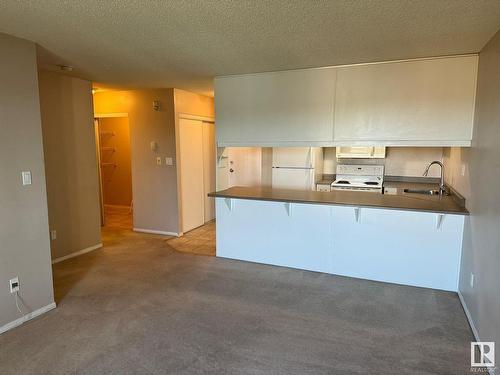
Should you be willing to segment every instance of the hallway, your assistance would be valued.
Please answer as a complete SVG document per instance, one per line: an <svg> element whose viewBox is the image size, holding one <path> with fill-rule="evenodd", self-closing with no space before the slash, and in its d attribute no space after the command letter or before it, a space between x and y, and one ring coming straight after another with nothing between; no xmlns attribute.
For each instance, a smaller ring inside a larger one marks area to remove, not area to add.
<svg viewBox="0 0 500 375"><path fill-rule="evenodd" d="M104 205L105 221L105 227L111 228L132 229L133 227L133 215L130 207L120 206Z"/></svg>

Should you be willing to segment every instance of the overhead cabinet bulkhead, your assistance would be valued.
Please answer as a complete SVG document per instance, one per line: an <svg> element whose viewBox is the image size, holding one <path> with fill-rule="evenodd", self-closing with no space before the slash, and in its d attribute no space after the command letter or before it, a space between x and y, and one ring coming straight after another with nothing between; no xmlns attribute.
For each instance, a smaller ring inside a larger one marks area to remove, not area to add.
<svg viewBox="0 0 500 375"><path fill-rule="evenodd" d="M217 132L218 146L355 146L373 145L428 146L469 146L472 136L478 59L477 55L461 56L311 69L220 77L215 79L215 97Z"/></svg>

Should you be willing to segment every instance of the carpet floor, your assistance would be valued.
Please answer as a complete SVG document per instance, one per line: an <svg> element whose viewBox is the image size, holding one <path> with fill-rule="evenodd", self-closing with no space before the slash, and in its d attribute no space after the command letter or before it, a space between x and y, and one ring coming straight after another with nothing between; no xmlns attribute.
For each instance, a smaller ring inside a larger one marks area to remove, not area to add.
<svg viewBox="0 0 500 375"><path fill-rule="evenodd" d="M420 288L402 286L177 252L170 248L164 237L116 229L105 229L104 248L54 265L54 278L57 308L0 336L0 374L332 374L469 374L471 332L456 294Z"/></svg>

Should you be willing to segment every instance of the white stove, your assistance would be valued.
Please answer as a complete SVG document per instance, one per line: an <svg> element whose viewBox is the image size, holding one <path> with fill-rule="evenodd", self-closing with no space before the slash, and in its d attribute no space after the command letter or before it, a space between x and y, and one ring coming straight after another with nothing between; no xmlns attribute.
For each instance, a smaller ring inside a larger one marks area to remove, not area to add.
<svg viewBox="0 0 500 375"><path fill-rule="evenodd" d="M382 193L384 173L384 166L378 165L348 165L338 164L336 168L336 180L331 184L332 190L349 190Z"/></svg>

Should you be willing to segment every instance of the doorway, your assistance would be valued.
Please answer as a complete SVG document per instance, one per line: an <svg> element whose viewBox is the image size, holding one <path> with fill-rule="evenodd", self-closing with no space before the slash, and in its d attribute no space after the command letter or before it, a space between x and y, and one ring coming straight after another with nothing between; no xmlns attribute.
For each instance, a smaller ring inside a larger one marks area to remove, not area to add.
<svg viewBox="0 0 500 375"><path fill-rule="evenodd" d="M101 221L103 226L126 229L132 229L133 225L133 209L132 186L131 161L130 132L128 115L124 114L119 115L103 115L95 119L96 144L99 170L101 193Z"/></svg>
<svg viewBox="0 0 500 375"><path fill-rule="evenodd" d="M217 172L217 190L223 190L235 186L262 186L262 169L263 157L262 148L258 147L227 147L218 149Z"/></svg>
<svg viewBox="0 0 500 375"><path fill-rule="evenodd" d="M179 159L181 218L181 231L185 233L215 219L215 207L214 198L207 197L208 193L215 190L215 167L216 161L215 130L215 123L210 119L199 118L195 116L180 115L178 123L179 145Z"/></svg>

